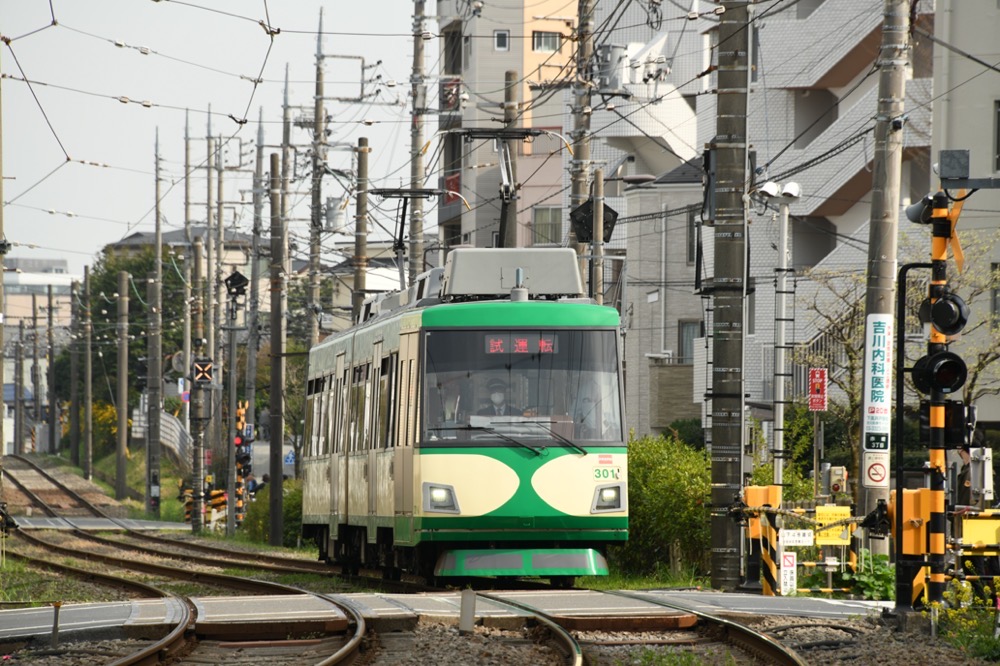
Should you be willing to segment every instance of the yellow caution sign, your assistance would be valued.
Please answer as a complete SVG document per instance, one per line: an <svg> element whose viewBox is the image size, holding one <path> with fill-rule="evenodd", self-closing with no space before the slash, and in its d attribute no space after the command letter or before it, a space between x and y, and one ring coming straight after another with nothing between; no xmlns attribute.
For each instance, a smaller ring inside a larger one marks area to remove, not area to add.
<svg viewBox="0 0 1000 666"><path fill-rule="evenodd" d="M815 507L815 518L817 522L817 530L815 536L815 544L819 546L824 545L850 545L850 525L843 525L823 530L823 526L843 520L851 517L851 511L849 506L824 505Z"/></svg>

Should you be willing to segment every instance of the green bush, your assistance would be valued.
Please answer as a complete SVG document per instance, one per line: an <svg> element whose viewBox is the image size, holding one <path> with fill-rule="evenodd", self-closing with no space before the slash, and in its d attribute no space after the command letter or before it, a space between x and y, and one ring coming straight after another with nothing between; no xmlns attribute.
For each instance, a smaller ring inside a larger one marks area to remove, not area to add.
<svg viewBox="0 0 1000 666"><path fill-rule="evenodd" d="M302 492L301 480L287 479L283 481L283 524L283 536L282 545L288 547L297 547L301 532ZM257 492L253 501L249 503L241 529L245 532L251 540L267 543L269 541L270 527L269 495L273 484L269 483L261 491Z"/></svg>
<svg viewBox="0 0 1000 666"><path fill-rule="evenodd" d="M701 569L707 565L710 548L710 466L707 454L673 438L649 436L629 442L629 540L623 545L612 548L610 554L613 564L620 573L651 574L668 567L673 570L685 568Z"/></svg>

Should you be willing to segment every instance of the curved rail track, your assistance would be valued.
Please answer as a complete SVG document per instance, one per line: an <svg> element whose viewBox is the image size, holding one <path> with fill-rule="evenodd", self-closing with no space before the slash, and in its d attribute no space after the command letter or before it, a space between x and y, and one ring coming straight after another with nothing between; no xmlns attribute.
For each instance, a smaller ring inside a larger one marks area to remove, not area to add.
<svg viewBox="0 0 1000 666"><path fill-rule="evenodd" d="M205 583L258 594L308 594L332 604L344 613L353 632L330 646L332 653L316 657L315 664L330 665L344 663L358 655L366 629L365 620L359 611L341 600L292 586L272 582L140 561L62 547L17 529L17 537L34 546L71 557L170 578ZM10 554L38 566L56 570L69 575L99 581L110 586L131 590L145 597L176 598L183 611L175 625L163 638L113 663L118 664L160 664L176 655L196 650L196 638L193 633L198 615L191 601L150 585L107 573L78 568L11 551ZM266 558L278 561L282 564L233 562L233 551L226 551L230 558L201 558L201 564L239 566L288 573L322 573L310 562L284 558ZM10 456L26 464L91 514L111 520L132 536L146 539L149 535L128 528L25 457ZM189 565L192 557L178 553L163 554L163 552L89 534L75 527L73 531L79 536L120 549L138 550L163 557L184 558ZM17 480L15 476L8 474L8 478L47 515L61 518L72 526L72 521L61 515L48 503ZM154 539L158 542L167 541L176 546L186 546L183 541ZM269 642L261 650L273 650L276 642ZM244 648L252 650L256 644L250 643ZM320 643L319 650L325 650L327 645Z"/></svg>

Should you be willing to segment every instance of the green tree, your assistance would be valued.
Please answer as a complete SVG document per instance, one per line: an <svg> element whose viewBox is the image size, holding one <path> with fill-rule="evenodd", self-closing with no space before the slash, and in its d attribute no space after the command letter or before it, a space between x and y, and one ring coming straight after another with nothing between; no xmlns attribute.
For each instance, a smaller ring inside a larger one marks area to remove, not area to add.
<svg viewBox="0 0 1000 666"><path fill-rule="evenodd" d="M662 567L669 567L675 570L685 566L704 571L707 566L710 547L709 515L710 487L710 464L706 453L672 437L647 436L629 443L629 541L612 549L611 557L621 570L628 573L649 574Z"/></svg>

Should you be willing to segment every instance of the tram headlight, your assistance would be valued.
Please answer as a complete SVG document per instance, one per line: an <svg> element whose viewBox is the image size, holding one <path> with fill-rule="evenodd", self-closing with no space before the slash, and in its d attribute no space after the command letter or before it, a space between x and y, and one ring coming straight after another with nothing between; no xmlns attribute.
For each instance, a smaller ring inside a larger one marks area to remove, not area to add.
<svg viewBox="0 0 1000 666"><path fill-rule="evenodd" d="M622 509L622 503L623 489L621 484L601 486L596 487L591 510L591 513L595 513L619 511Z"/></svg>
<svg viewBox="0 0 1000 666"><path fill-rule="evenodd" d="M425 482L422 487L423 501L423 508L425 512L448 513L460 513L455 492L453 486L448 485Z"/></svg>

